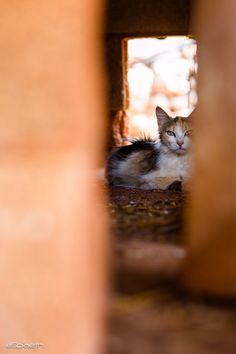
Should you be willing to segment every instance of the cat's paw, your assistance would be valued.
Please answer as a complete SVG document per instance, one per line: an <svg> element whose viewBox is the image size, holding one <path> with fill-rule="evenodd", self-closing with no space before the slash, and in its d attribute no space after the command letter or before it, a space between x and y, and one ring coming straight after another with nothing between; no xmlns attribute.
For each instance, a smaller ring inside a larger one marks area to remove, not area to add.
<svg viewBox="0 0 236 354"><path fill-rule="evenodd" d="M168 186L167 190L172 191L182 191L182 182L177 180L175 181Z"/></svg>

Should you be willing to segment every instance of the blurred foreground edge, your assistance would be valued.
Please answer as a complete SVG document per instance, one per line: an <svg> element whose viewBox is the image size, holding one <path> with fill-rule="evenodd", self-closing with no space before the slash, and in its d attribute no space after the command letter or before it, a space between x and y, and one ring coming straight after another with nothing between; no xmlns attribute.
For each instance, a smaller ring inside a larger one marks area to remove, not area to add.
<svg viewBox="0 0 236 354"><path fill-rule="evenodd" d="M236 176L236 101L235 97L236 87L235 73L236 41L235 33L236 29L235 16L236 4L233 0L205 1L197 1L194 11L198 46L199 78L198 76L199 103L195 115L194 172L192 182L192 192L190 212L187 216L188 222L188 237L187 241L188 251L187 261L185 265L184 278L185 285L194 292L231 297L236 296L236 190L235 186Z"/></svg>
<svg viewBox="0 0 236 354"><path fill-rule="evenodd" d="M15 353L22 349L36 349L36 353L60 354L71 353L92 354L103 353L105 304L106 300L106 219L102 191L91 181L91 173L101 162L105 117L101 39L103 2L99 0L45 0L33 2L24 0L9 2L5 1L0 4L2 30L0 36L1 55L0 106L1 163L0 168L0 231L1 237L0 260L0 281L1 285L0 300L0 353Z"/></svg>

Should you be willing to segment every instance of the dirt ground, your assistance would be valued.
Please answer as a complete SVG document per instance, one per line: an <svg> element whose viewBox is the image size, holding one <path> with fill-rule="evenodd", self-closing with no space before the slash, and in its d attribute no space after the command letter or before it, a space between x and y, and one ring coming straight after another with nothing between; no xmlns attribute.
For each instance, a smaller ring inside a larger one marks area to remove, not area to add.
<svg viewBox="0 0 236 354"><path fill-rule="evenodd" d="M180 192L143 191L134 189L116 188L109 190L110 197L108 207L112 222L113 246L112 265L113 283L109 319L109 336L107 354L236 354L236 307L234 302L223 299L210 299L203 296L194 296L188 293L182 285L181 271L186 252L184 245L184 211L187 205L185 196Z"/></svg>

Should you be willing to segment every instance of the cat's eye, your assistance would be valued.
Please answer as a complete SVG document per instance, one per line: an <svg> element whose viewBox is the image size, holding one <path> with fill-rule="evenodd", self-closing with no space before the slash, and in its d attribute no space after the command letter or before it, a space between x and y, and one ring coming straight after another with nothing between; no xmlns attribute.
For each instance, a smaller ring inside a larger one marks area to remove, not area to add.
<svg viewBox="0 0 236 354"><path fill-rule="evenodd" d="M169 130L165 132L170 136L175 136L175 133L172 131Z"/></svg>
<svg viewBox="0 0 236 354"><path fill-rule="evenodd" d="M185 132L185 136L191 136L192 134L192 130L189 130Z"/></svg>

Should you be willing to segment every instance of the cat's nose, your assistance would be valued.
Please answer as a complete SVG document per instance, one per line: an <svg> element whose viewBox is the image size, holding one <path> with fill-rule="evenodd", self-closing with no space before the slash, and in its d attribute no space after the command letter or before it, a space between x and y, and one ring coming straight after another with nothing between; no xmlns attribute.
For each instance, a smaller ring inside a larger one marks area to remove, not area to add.
<svg viewBox="0 0 236 354"><path fill-rule="evenodd" d="M179 139L178 138L177 143L180 147L184 144L184 140L183 139Z"/></svg>

